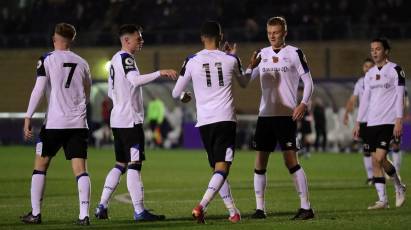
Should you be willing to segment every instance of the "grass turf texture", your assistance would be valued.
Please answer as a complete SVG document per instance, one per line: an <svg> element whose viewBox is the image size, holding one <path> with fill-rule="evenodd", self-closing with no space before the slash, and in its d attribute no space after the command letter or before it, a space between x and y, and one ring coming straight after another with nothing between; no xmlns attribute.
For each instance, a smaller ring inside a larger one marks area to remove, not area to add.
<svg viewBox="0 0 411 230"><path fill-rule="evenodd" d="M167 215L167 220L162 222L136 223L132 221L133 213L132 205L112 200L109 209L110 220L95 220L93 213L99 200L106 174L114 166L114 155L111 149L99 150L90 148L88 165L92 183L91 210L91 225L85 228L91 229L257 229L334 229L411 229L411 191L408 191L406 204L400 208L396 208L392 181L387 182L388 195L391 208L387 210L367 211L366 207L377 200L375 189L364 184L365 178L361 154L313 154L310 159L300 159L309 180L311 202L316 214L316 219L308 221L289 221L299 206L299 201L291 178L283 164L281 154L276 153L271 156L268 171L268 185L266 193L266 206L269 218L262 220L249 219L255 208L253 185L253 175L254 153L250 151L237 151L229 178L236 203L242 214L242 222L232 225L227 219L228 214L218 194L209 207L206 219L207 225L198 225L191 219L191 210L201 199L211 175L204 151L188 150L148 150L146 154L147 160L143 165L142 174L145 190L145 206L155 213ZM70 161L66 161L62 152L55 157L48 171L45 194L42 209L43 224L34 226L20 223L19 216L31 210L30 205L30 182L33 164L34 147L0 147L0 229L71 229L84 228L72 224L78 216L78 199L76 181L71 171ZM402 172L405 183L411 186L411 157L407 154L403 159ZM114 196L127 193L125 176L123 176Z"/></svg>

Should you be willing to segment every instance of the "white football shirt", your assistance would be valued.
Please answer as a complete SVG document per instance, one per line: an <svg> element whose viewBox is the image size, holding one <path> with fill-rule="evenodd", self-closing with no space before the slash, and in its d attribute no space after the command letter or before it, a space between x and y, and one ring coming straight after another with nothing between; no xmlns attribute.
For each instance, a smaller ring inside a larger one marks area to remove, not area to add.
<svg viewBox="0 0 411 230"><path fill-rule="evenodd" d="M292 116L294 108L297 106L297 94L300 77L304 83L304 94L302 103L307 104L313 92L313 85L309 69L303 52L299 49L293 46L287 45L281 49L277 54L271 46L261 49L258 55L261 57L261 61L258 66L252 71L252 79L260 77L261 90L262 94L260 103L259 116L265 117L270 116Z"/></svg>
<svg viewBox="0 0 411 230"><path fill-rule="evenodd" d="M143 123L144 119L144 113L142 87L141 86L161 76L158 71L150 74L140 75L140 73L135 62L133 55L122 50L119 51L112 57L110 71L110 75L108 79L108 95L113 101L113 108L111 112L110 126L114 128L130 128L137 124Z"/></svg>
<svg viewBox="0 0 411 230"><path fill-rule="evenodd" d="M55 50L40 57L37 66L37 79L35 88L33 90L26 116L31 118L45 90L45 92L48 103L45 122L46 129L60 129L83 128L87 128L86 111L86 106L89 100L89 95L91 83L91 77L88 64L83 58L70 51ZM37 87L39 82L44 83L44 87ZM36 98L36 94L41 96Z"/></svg>
<svg viewBox="0 0 411 230"><path fill-rule="evenodd" d="M372 67L366 74L364 81L365 88L363 97L361 101L357 121L366 120L368 126L373 126L387 124L395 124L396 118L402 118L403 114L404 104L403 104L405 80L405 74L401 67L396 64L388 61L380 70L377 66Z"/></svg>
<svg viewBox="0 0 411 230"><path fill-rule="evenodd" d="M192 79L197 111L197 122L196 127L223 121L236 121L235 110L233 101L232 86L232 77L243 77L243 72L239 58L233 55L230 55L218 50L207 50L205 49L187 58L180 73L180 76L172 93L174 98L178 98Z"/></svg>

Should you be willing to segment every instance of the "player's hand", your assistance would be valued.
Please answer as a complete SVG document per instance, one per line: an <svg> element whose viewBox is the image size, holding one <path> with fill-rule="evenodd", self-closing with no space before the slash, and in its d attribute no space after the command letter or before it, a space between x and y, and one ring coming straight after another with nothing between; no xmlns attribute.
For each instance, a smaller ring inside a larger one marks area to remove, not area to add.
<svg viewBox="0 0 411 230"><path fill-rule="evenodd" d="M402 134L402 120L401 118L397 118L395 121L394 129L393 132L393 136L396 138L400 138Z"/></svg>
<svg viewBox="0 0 411 230"><path fill-rule="evenodd" d="M163 77L170 78L168 79L176 80L178 78L177 73L175 70L171 69L166 69L164 70L160 70L160 75Z"/></svg>
<svg viewBox="0 0 411 230"><path fill-rule="evenodd" d="M184 103L189 103L187 102L191 101L192 97L191 92L187 92L189 91L185 92L182 92L180 96L180 101Z"/></svg>
<svg viewBox="0 0 411 230"><path fill-rule="evenodd" d="M348 123L349 117L348 113L344 113L343 122L344 125L347 126L348 126Z"/></svg>
<svg viewBox="0 0 411 230"><path fill-rule="evenodd" d="M359 122L356 122L354 127L353 130L353 136L354 140L359 140L359 136L360 128Z"/></svg>
<svg viewBox="0 0 411 230"><path fill-rule="evenodd" d="M248 68L253 69L257 67L261 61L261 56L258 56L259 51L254 51L250 59L250 64L249 62Z"/></svg>
<svg viewBox="0 0 411 230"><path fill-rule="evenodd" d="M31 124L31 118L25 118L24 123L24 131L23 129L24 135L24 140L27 141L32 140L33 136L33 134Z"/></svg>
<svg viewBox="0 0 411 230"><path fill-rule="evenodd" d="M228 54L236 55L237 51L237 44L235 43L232 45L228 44L230 43L226 41L223 46L223 51Z"/></svg>
<svg viewBox="0 0 411 230"><path fill-rule="evenodd" d="M301 120L303 118L304 114L306 111L307 107L308 106L303 103L301 103L294 109L293 113L292 118L294 121L299 120Z"/></svg>

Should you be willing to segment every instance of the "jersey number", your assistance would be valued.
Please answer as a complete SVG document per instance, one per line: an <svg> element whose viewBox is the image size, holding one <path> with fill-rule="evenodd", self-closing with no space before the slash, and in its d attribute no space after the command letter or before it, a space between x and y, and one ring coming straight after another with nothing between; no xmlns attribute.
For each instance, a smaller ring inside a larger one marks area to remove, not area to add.
<svg viewBox="0 0 411 230"><path fill-rule="evenodd" d="M67 80L65 84L65 88L69 88L70 86L71 81L76 67L77 65L77 63L63 63L63 67L69 67L70 69L70 70Z"/></svg>
<svg viewBox="0 0 411 230"><path fill-rule="evenodd" d="M204 65L203 63L203 68L205 71L206 75L206 79L207 87L211 87L211 78L210 69L210 65L209 63L205 63ZM219 86L224 86L223 74L222 69L222 63L220 62L215 63L215 65L217 69L219 81Z"/></svg>

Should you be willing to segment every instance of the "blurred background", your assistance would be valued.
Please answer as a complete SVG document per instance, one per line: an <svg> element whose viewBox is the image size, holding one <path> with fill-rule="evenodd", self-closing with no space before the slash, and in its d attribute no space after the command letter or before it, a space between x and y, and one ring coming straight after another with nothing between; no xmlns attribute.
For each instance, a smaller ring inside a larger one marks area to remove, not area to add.
<svg viewBox="0 0 411 230"><path fill-rule="evenodd" d="M22 121L35 80L35 66L39 57L52 49L51 37L55 23L66 22L76 25L77 39L72 50L89 61L93 79L92 100L89 110L90 139L92 144L98 147L112 146L112 136L107 125L111 104L107 97L107 83L109 60L120 47L116 33L122 23L135 23L143 26L144 49L135 57L141 73L149 73L161 68L175 68L178 72L186 57L202 49L199 36L199 28L205 19L219 20L223 28L225 40L238 43L238 55L246 66L253 51L269 45L266 38L265 23L271 16L284 16L288 23L287 44L298 46L305 52L315 85L311 109L304 119L310 127L306 145L313 145L317 151L349 152L358 150L358 144L352 141L351 132L356 111L352 115L348 127L342 123L345 103L352 93L355 81L362 76L362 62L369 54L369 40L381 36L387 37L392 43L391 60L401 66L409 74L411 46L411 1L399 0L343 0L337 1L315 0L216 0L200 1L178 0L25 0L2 0L0 7L0 144L22 144ZM200 148L201 144L195 125L195 102L184 104L171 98L171 91L175 82L158 80L143 87L146 118L145 125L147 145L153 148L171 148L175 147ZM233 89L239 124L237 142L238 148L250 148L259 106L260 94L259 80L255 80L244 90L236 82ZM327 142L316 147L315 119L326 124ZM409 111L407 111L402 148L411 151L411 128ZM36 129L39 130L45 110L44 102L36 115ZM408 92L411 85L407 77Z"/></svg>

